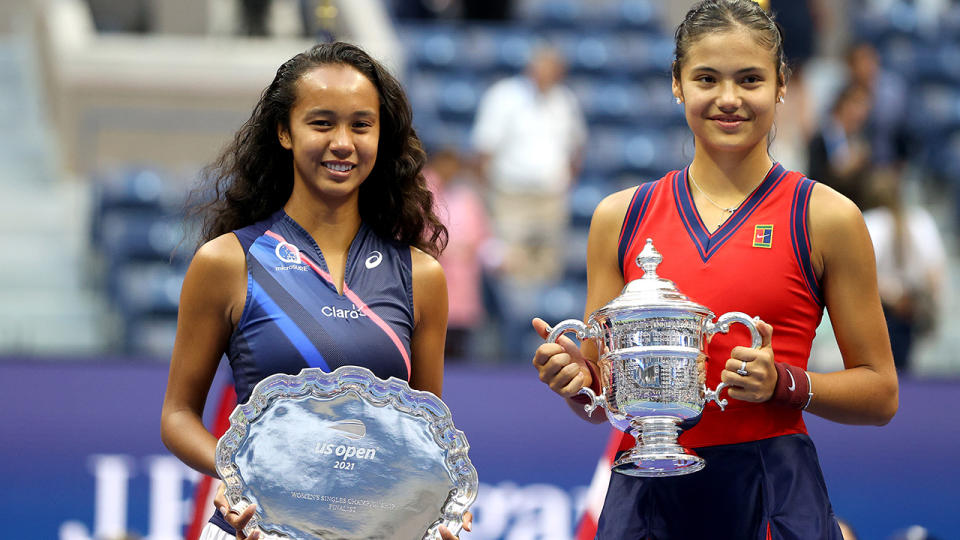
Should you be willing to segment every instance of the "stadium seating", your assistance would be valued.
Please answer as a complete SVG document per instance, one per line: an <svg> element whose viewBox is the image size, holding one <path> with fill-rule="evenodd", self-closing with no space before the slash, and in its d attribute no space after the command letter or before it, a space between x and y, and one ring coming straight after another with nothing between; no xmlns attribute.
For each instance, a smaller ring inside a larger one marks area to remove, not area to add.
<svg viewBox="0 0 960 540"><path fill-rule="evenodd" d="M651 0L597 0L588 4L572 0L545 0L524 3L518 20L503 24L401 21L398 30L408 61L403 80L414 110L415 127L428 150L450 147L469 153L471 125L482 93L499 78L521 72L539 42L555 43L569 60L568 84L577 96L588 120L590 133L584 166L571 195L572 227L561 282L531 295L532 307L503 310L510 319L502 327L526 328L528 316L537 315L557 319L582 316L586 269L585 256L587 229L595 205L609 193L659 177L666 171L683 166L693 157L693 143L680 108L672 101L669 68L673 50L672 37L662 30L658 3ZM123 341L133 353L163 353L172 345L177 298L184 268L193 246L192 235L182 229L181 188L169 189L169 172L134 166L98 176L91 239L106 268L104 287L126 326ZM945 179L960 178L960 6L951 9L932 33L912 10L897 2L890 13L863 12L855 21L855 34L876 44L886 67L905 77L913 97L908 128L923 164L935 175ZM504 339L518 341L533 340L526 332Z"/></svg>
<svg viewBox="0 0 960 540"><path fill-rule="evenodd" d="M178 299L184 273L194 242L188 220L183 219L183 186L172 180L176 174L154 168L130 166L125 168L103 173L94 178L95 195L91 219L91 244L100 258L103 288L122 325L118 343L126 353L164 358L168 357L173 341L171 330L175 329ZM169 341L160 337L166 331Z"/></svg>

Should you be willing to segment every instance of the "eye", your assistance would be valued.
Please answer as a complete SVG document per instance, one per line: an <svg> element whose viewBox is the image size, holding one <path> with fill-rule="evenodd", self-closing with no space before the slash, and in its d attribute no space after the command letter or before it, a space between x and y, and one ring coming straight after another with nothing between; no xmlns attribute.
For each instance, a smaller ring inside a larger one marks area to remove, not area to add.
<svg viewBox="0 0 960 540"><path fill-rule="evenodd" d="M763 79L758 75L746 75L742 80L743 84L752 85L759 84Z"/></svg>
<svg viewBox="0 0 960 540"><path fill-rule="evenodd" d="M308 121L308 125L319 128L324 128L332 126L332 122L326 119L316 119L309 122Z"/></svg>
<svg viewBox="0 0 960 540"><path fill-rule="evenodd" d="M708 84L715 82L716 79L711 75L706 74L695 75L694 79L695 81Z"/></svg>
<svg viewBox="0 0 960 540"><path fill-rule="evenodd" d="M355 129L361 129L359 130L367 129L371 128L373 125L373 123L369 121L358 121L353 123L354 130Z"/></svg>

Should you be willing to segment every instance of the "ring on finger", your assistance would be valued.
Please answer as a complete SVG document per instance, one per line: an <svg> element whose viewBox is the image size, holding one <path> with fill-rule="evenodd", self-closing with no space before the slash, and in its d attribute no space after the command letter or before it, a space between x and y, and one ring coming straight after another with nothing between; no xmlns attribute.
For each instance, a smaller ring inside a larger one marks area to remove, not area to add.
<svg viewBox="0 0 960 540"><path fill-rule="evenodd" d="M742 376L748 376L748 372L746 368L747 364L746 361L741 361L741 365L739 369L736 370L736 374L737 373Z"/></svg>

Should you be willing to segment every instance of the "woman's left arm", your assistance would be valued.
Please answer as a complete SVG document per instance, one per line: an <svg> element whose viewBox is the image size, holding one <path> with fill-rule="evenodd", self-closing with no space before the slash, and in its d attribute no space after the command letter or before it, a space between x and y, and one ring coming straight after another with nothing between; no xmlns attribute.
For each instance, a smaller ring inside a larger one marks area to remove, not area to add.
<svg viewBox="0 0 960 540"><path fill-rule="evenodd" d="M806 411L839 423L883 425L891 420L898 408L898 383L885 321L879 299L875 256L872 243L860 212L856 205L829 187L817 183L811 194L809 220L812 256L815 270L819 276L826 305L845 367L844 371L829 373L809 373L814 395Z"/></svg>
<svg viewBox="0 0 960 540"><path fill-rule="evenodd" d="M411 341L411 373L410 386L415 389L429 391L442 398L444 355L448 310L448 302L447 287L444 272L438 261L429 255L415 248L411 248L412 263L413 298L415 317L415 325Z"/></svg>
<svg viewBox="0 0 960 540"><path fill-rule="evenodd" d="M415 389L429 391L442 398L442 391L445 341L448 315L448 294L444 271L437 260L416 248L412 248L413 297L415 316L415 325L411 342L411 372L410 386ZM446 527L440 526L440 540L459 540ZM466 511L463 517L463 529L468 532L472 529L472 512Z"/></svg>

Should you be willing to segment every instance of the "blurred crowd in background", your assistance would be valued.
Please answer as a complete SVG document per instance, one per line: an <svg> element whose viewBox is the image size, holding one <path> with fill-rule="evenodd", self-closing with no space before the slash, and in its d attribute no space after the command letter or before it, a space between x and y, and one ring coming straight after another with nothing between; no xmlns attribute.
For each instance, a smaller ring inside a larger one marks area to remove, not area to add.
<svg viewBox="0 0 960 540"><path fill-rule="evenodd" d="M528 362L539 341L529 322L536 315L552 323L582 316L586 290L586 236L592 210L605 195L662 176L693 158L693 138L669 89L674 27L692 3L643 0L211 0L204 2L174 0L36 0L30 9L4 8L28 23L29 31L10 29L0 51L7 91L0 108L16 113L1 137L18 140L18 152L0 153L7 220L23 231L49 222L42 246L68 246L69 263L52 272L25 270L8 257L0 272L12 273L0 295L17 313L0 332L0 354L108 355L141 361L167 361L172 347L180 282L196 242L184 206L198 175L283 60L316 40L345 39L381 53L404 82L430 162L425 173L450 232L450 244L441 259L451 291L447 362ZM863 211L876 249L881 296L899 370L916 375L960 374L951 304L957 293L955 272L960 166L960 2L953 0L772 0L762 3L779 15L793 74L774 129L773 158L849 196ZM107 103L95 99L125 85L133 90ZM169 97L188 94L196 89L195 110ZM46 296L16 293L13 286L53 291ZM108 71L119 62L130 67L124 75ZM252 93L228 95L227 88L250 88ZM60 310L60 316L41 315L41 309ZM23 241L12 245L44 251Z"/></svg>

